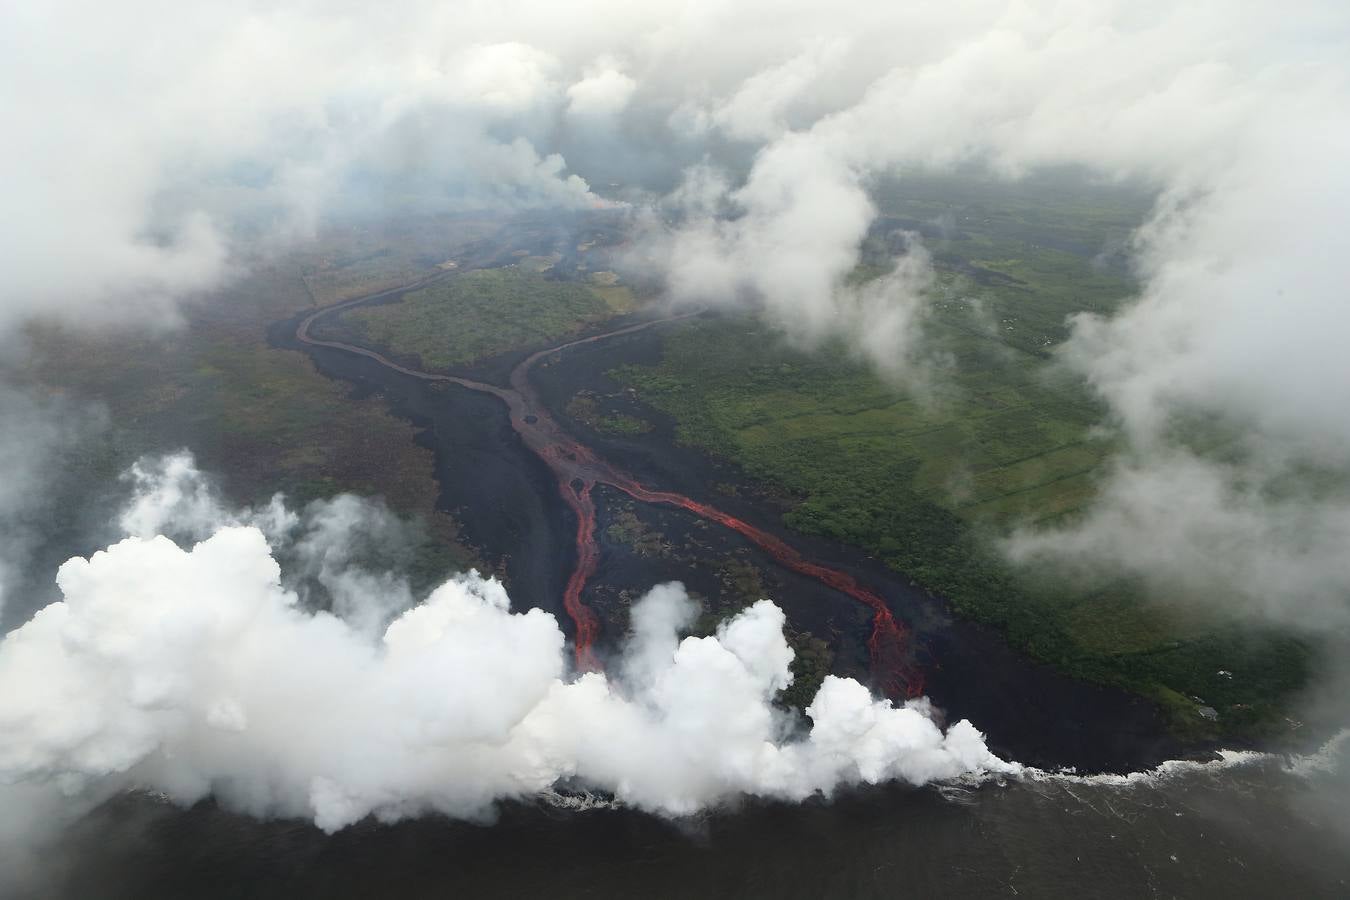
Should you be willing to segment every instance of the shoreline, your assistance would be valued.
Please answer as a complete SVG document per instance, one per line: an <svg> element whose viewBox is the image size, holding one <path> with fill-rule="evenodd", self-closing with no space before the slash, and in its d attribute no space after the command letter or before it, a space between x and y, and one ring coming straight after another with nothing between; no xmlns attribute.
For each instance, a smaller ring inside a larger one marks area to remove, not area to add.
<svg viewBox="0 0 1350 900"><path fill-rule="evenodd" d="M790 532L750 501L718 497L716 504L773 536L782 534L808 558L836 568L877 590L891 611L910 626L919 643L928 696L953 719L968 718L987 735L993 752L1042 769L1074 768L1084 772L1125 774L1180 758L1204 758L1221 748L1214 742L1184 744L1168 731L1158 708L1144 698L1118 689L1075 680L1016 652L994 630L955 618L942 600L854 548ZM357 357L335 347L305 345L295 338L300 327L323 314L367 303L391 301L424 282L302 313L271 328L270 343L307 353L323 374L384 395L397 415L413 420L435 455L440 509L471 511L461 519L470 541L502 561L514 600L558 614L566 573L576 566L576 513L562 500L546 467L511 427L505 408L497 399L435 388L434 381L460 382L464 375L436 375L429 384L422 373ZM535 394L567 434L648 483L675 488L700 501L709 483L737 479L737 473L698 452L659 441L659 432L641 441L606 439L582 429L560 409L576 389L603 384L608 370L631 356L649 356L660 346L657 334L640 331L597 343L585 332L563 349L527 349L489 359L469 371L486 379L516 369L522 361L552 355L547 377L531 379ZM774 596L793 620L805 605L836 606L840 602L787 577L783 581L796 596ZM630 578L649 567L630 560L622 566L602 558L595 579L603 585L617 574ZM611 644L616 622L601 625L601 647ZM725 545L753 556L754 550L725 536ZM476 463L462 452L467 443L477 448ZM527 508L513 511L505 496ZM614 547L603 546L603 557L613 557ZM639 583L627 587L643 591L652 585ZM840 668L854 668L845 657Z"/></svg>

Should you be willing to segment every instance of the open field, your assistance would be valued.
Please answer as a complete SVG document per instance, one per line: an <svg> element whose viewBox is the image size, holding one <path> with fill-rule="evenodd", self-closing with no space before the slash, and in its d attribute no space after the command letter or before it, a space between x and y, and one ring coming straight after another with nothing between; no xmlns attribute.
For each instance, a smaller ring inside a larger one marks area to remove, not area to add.
<svg viewBox="0 0 1350 900"><path fill-rule="evenodd" d="M631 307L631 295L618 285L599 286L551 279L533 267L518 265L467 272L411 293L395 304L356 308L342 314L335 326L324 324L321 334L381 346L402 357L415 357L423 368L435 369L464 364L516 348L559 338Z"/></svg>
<svg viewBox="0 0 1350 900"><path fill-rule="evenodd" d="M600 399L590 392L580 392L566 405L565 413L574 421L578 422L603 434L614 435L633 435L649 433L652 429L651 423L634 416L618 412L605 413L601 411Z"/></svg>
<svg viewBox="0 0 1350 900"><path fill-rule="evenodd" d="M867 250L877 266L894 227L922 230L940 271L925 328L940 360L923 391L886 383L836 345L811 354L792 350L753 319L732 316L683 324L669 334L659 366L625 368L615 373L647 402L676 418L680 440L709 449L798 498L784 520L802 531L843 540L866 549L951 601L958 612L1005 629L1014 643L1073 674L1127 686L1159 700L1173 712L1179 731L1241 734L1278 723L1279 702L1305 680L1309 653L1302 644L1279 635L1255 636L1164 610L1126 583L1078 592L1055 580L1013 570L1001 559L994 542L1016 524L1048 522L1075 515L1090 502L1113 444L1093 430L1104 412L1085 390L1051 365L1050 352L1065 337L1064 316L1079 310L1108 311L1129 295L1131 284L1119 265L1102 257L1142 214L1138 198L1109 191L1031 200L974 187L920 184L910 196L886 194L885 221ZM1197 714L1203 705L1220 711L1217 725Z"/></svg>
<svg viewBox="0 0 1350 900"><path fill-rule="evenodd" d="M410 283L441 267L456 265L455 259L466 254L477 254L502 242L503 223L500 218L483 217L414 217L377 226L351 227L337 230L321 239L316 246L304 248L292 254L291 258L316 302L326 305Z"/></svg>

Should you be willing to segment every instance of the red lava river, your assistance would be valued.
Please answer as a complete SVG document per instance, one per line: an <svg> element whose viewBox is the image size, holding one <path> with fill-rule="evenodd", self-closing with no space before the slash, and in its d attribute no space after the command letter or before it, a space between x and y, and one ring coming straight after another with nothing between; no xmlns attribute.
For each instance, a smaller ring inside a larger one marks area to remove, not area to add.
<svg viewBox="0 0 1350 900"><path fill-rule="evenodd" d="M529 371L539 360L573 347L645 329L686 316L677 316L643 322L541 350L527 357L511 371L508 388L455 376L418 371L399 364L368 348L312 337L309 329L320 318L372 300L390 296L419 287L422 283L325 307L308 315L297 325L296 338L306 345L329 348L365 357L393 370L423 381L451 383L495 396L508 406L511 425L528 447L546 463L557 480L562 497L577 516L576 563L565 588L564 605L575 626L575 659L579 670L599 669L592 647L600 629L596 615L581 599L582 591L599 563L599 547L596 541L596 514L592 491L597 483L620 490L638 501L677 507L737 532L769 554L779 564L853 598L872 609L872 630L868 642L873 674L881 688L891 697L913 697L923 692L922 678L907 665L906 633L878 594L861 585L849 574L810 562L783 540L717 508L676 493L651 489L601 458L561 428L545 408L529 382Z"/></svg>

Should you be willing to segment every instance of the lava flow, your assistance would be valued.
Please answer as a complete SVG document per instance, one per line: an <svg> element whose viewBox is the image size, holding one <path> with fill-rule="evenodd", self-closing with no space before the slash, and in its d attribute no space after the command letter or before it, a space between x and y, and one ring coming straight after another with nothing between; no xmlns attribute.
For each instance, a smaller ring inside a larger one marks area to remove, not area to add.
<svg viewBox="0 0 1350 900"><path fill-rule="evenodd" d="M500 398L508 407L512 426L528 447L547 464L557 480L562 498L577 517L576 562L564 592L564 606L575 627L575 656L578 669L585 671L599 668L592 648L599 629L596 614L580 600L582 591L599 564L599 547L595 539L596 515L592 490L597 483L611 486L642 502L673 506L736 531L769 554L778 564L858 600L873 610L872 629L868 643L874 677L887 695L912 697L922 693L923 679L911 668L904 631L880 596L859 584L851 575L809 561L783 540L732 515L680 494L648 489L631 476L603 460L561 428L544 407L529 382L529 371L538 360L575 346L634 332L684 316L653 320L569 342L529 355L510 372L510 389L455 376L423 372L397 364L377 352L346 343L312 337L309 329L320 317L373 300L382 299L411 290L441 276L412 285L318 309L300 322L295 335L301 343L357 354L406 375L426 381L452 383Z"/></svg>
<svg viewBox="0 0 1350 900"><path fill-rule="evenodd" d="M577 668L582 671L596 671L599 666L592 649L598 630L598 622L595 613L581 601L581 593L586 583L596 570L599 559L599 547L595 540L596 516L594 503L591 495L592 483L577 479L562 485L562 495L577 516L578 524L576 539L577 560L564 592L564 606L575 625L575 648Z"/></svg>
<svg viewBox="0 0 1350 900"><path fill-rule="evenodd" d="M922 693L922 679L909 667L905 647L904 633L883 599L876 593L863 587L849 574L813 563L802 557L800 553L780 539L734 516L680 494L650 490L630 479L614 482L614 487L643 502L668 504L689 511L702 518L716 522L739 533L768 553L779 565L816 580L867 605L873 612L872 632L868 642L874 673L885 693L891 696L916 696Z"/></svg>

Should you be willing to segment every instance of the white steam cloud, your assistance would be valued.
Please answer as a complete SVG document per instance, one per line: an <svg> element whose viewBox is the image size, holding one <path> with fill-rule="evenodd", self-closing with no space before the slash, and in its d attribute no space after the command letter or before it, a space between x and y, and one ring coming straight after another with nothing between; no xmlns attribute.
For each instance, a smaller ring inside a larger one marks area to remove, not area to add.
<svg viewBox="0 0 1350 900"><path fill-rule="evenodd" d="M692 813L740 794L799 799L850 784L898 779L918 784L968 773L1017 771L989 753L979 732L964 720L943 732L922 700L896 708L852 680L829 677L808 709L809 730L773 705L774 695L792 681L782 611L765 599L723 624L712 638L678 638L696 611L679 585L661 585L634 606L632 637L609 675L570 673L562 633L553 617L539 610L513 612L502 585L473 573L450 579L375 635L342 615L310 611L288 587L262 529L228 513L204 540L185 548L162 536L131 536L86 559L71 559L57 573L63 596L0 641L0 782L77 797L122 788L147 788L185 805L210 795L228 807L260 816L303 816L330 831L373 815L386 821L431 811L463 817L485 818L503 798L533 798L562 783L602 790L635 807L673 815ZM202 528L213 500L185 458L138 466L139 492L124 521ZM346 529L299 525L312 545ZM183 524L150 510L184 510ZM383 597L364 598L384 610Z"/></svg>

